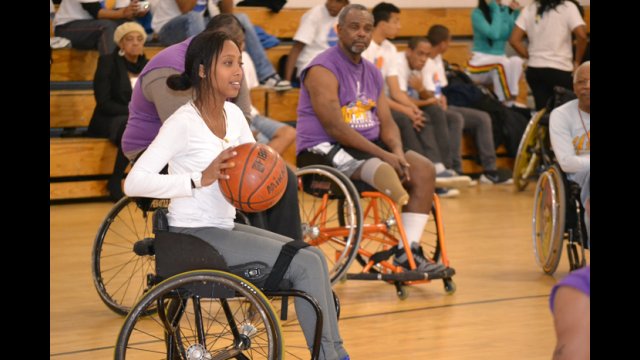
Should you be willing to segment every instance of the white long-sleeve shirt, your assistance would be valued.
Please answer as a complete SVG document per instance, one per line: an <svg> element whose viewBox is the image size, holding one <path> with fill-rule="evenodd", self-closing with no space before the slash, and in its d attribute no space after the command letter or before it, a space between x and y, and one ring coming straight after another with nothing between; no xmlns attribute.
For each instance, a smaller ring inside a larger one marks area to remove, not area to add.
<svg viewBox="0 0 640 360"><path fill-rule="evenodd" d="M578 100L574 99L555 109L551 112L549 128L552 147L556 157L563 171L567 173L571 180L571 174L590 169L590 114L579 110L578 105Z"/></svg>
<svg viewBox="0 0 640 360"><path fill-rule="evenodd" d="M195 189L191 188L191 174L198 172L202 172L224 149L244 143L254 143L255 139L241 110L233 103L225 102L224 107L227 117L227 131L224 139L218 138L208 127L191 101L181 107L164 122L157 136L144 153L139 158L125 180L124 190L127 195L156 198L170 198L168 219L171 226L186 227L203 227L210 226L232 230L235 216L235 208L224 199L217 181L210 185ZM169 175L164 175L159 173L166 164L169 164Z"/></svg>

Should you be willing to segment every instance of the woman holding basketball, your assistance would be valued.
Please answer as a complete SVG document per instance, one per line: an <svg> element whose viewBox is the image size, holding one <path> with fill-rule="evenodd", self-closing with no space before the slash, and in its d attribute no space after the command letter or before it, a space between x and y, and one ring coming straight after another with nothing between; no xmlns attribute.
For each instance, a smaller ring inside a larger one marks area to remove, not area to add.
<svg viewBox="0 0 640 360"><path fill-rule="evenodd" d="M224 100L237 96L242 78L241 55L238 45L224 32L204 32L194 38L186 52L184 73L170 77L166 83L174 90L194 89L194 100L181 107L165 121L155 139L134 165L125 182L125 193L129 196L139 196L171 199L168 216L170 231L194 235L208 242L222 254L229 266L258 261L273 266L283 244L292 239L258 228L234 223L235 209L224 198L216 181L229 178L220 171L235 166L233 146L255 141L243 114L237 106ZM300 250L293 258L284 278L291 281L294 288L307 292L317 300L322 310L324 324L319 358L335 360L348 359L339 332L327 266L323 254L316 248L308 247ZM308 344L312 344L315 316L311 307L303 301L296 300L296 311ZM158 173L168 163L170 172L165 176Z"/></svg>

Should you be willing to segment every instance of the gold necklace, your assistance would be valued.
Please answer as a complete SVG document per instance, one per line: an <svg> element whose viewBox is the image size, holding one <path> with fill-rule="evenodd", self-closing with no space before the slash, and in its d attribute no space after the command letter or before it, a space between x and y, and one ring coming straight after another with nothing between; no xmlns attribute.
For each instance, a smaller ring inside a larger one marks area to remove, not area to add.
<svg viewBox="0 0 640 360"><path fill-rule="evenodd" d="M198 114L200 116L211 131L217 138L226 143L230 142L229 141L226 137L227 123L227 118L226 111L223 106L222 112L224 124L223 122L223 128L221 132L223 136L216 135L214 123L210 122L200 111L195 105L192 100L191 104ZM224 146L224 142L223 144L223 148Z"/></svg>

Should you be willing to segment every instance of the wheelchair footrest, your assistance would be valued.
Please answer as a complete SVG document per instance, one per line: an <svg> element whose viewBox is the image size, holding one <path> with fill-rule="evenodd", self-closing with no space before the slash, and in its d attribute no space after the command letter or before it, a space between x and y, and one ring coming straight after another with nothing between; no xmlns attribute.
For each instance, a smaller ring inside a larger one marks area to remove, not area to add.
<svg viewBox="0 0 640 360"><path fill-rule="evenodd" d="M394 281L406 282L411 281L430 280L437 279L450 278L455 274L455 270L452 268L445 268L444 270L432 273L415 271L405 271L398 273L367 273L347 274L347 280L371 280Z"/></svg>

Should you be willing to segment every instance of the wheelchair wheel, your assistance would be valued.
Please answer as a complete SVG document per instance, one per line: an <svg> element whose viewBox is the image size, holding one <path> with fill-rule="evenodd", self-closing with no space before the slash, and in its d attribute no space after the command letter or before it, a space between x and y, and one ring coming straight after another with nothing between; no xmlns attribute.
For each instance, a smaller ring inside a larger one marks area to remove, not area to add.
<svg viewBox="0 0 640 360"><path fill-rule="evenodd" d="M539 130L539 124L540 120L544 115L547 110L543 109L534 115L527 125L520 142L514 164L513 177L514 184L517 191L523 191L529 183L530 179L538 167L540 160L540 153L539 148L542 144L541 133Z"/></svg>
<svg viewBox="0 0 640 360"><path fill-rule="evenodd" d="M325 255L328 264L331 283L339 282L346 274L356 254L362 235L362 211L357 190L348 177L331 167L320 165L314 165L298 169L296 173L299 183L299 189L298 193L303 237L306 242L321 249Z"/></svg>
<svg viewBox="0 0 640 360"><path fill-rule="evenodd" d="M537 183L534 200L533 214L533 243L535 256L538 263L546 274L553 274L557 268L561 257L565 230L566 203L565 190L561 172L558 165L553 165L541 175Z"/></svg>
<svg viewBox="0 0 640 360"><path fill-rule="evenodd" d="M283 348L281 328L277 317L267 298L251 283L230 273L213 270L198 270L179 274L164 281L155 286L132 308L118 336L115 352L115 359L145 359L150 357L173 359L281 359ZM230 298L220 298L214 293L221 290L234 295ZM157 308L158 312L149 317L143 316L153 307Z"/></svg>
<svg viewBox="0 0 640 360"><path fill-rule="evenodd" d="M135 199L124 197L117 202L104 219L95 238L92 253L92 273L95 287L101 299L110 309L119 314L126 315L130 309L143 294L147 286L147 274L155 273L155 257L151 255L140 256L133 253L133 246L139 240L153 237L151 218L153 211L158 208L167 206L168 200L149 199L143 198Z"/></svg>

